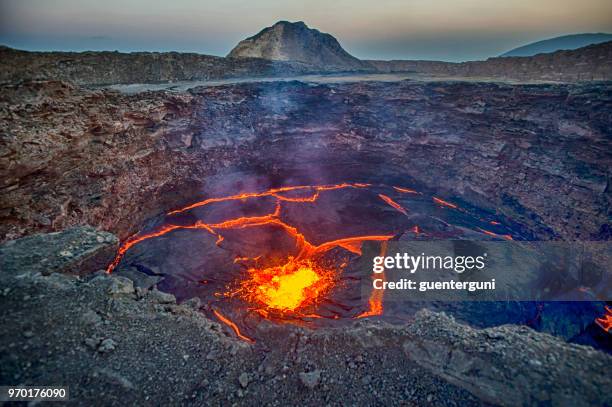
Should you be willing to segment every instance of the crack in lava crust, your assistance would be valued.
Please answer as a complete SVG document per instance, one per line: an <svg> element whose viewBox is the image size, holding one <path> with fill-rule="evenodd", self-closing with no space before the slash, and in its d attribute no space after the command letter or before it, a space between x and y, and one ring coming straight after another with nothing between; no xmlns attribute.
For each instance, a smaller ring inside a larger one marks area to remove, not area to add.
<svg viewBox="0 0 612 407"><path fill-rule="evenodd" d="M252 267L248 269L248 278L241 282L240 287L236 290L222 294L226 296L238 296L250 302L261 306L257 311L264 316L276 311L310 318L319 316L311 313L303 313L299 310L317 303L322 294L329 292L344 264L337 267L326 265L321 259L322 255L336 247L341 247L360 256L362 243L366 241L387 241L395 235L369 235L348 237L334 240L315 245L308 241L298 229L280 219L283 202L300 203L315 203L323 192L351 188L369 188L371 184L359 183L343 183L329 185L307 185L276 188L261 192L240 194L217 198L210 198L167 213L167 215L175 215L214 203L230 201L240 201L253 198L274 197L276 201L274 212L260 216L232 218L218 223L205 223L199 220L190 225L165 225L153 232L131 236L121 245L114 260L106 270L110 274L119 264L127 251L135 245L149 239L159 237L179 229L202 229L217 237L217 246L224 240L222 230L269 226L277 226L294 239L299 250L297 257L288 257L286 263L280 266L268 267ZM380 293L374 293L369 302L370 309L359 316L382 315L382 298L378 298ZM241 337L237 326L217 311L213 311L218 319L232 328ZM310 195L299 197L282 195L294 191L309 191ZM235 258L241 261L257 261L262 255L252 258ZM389 198L385 201L403 212L395 206Z"/></svg>
<svg viewBox="0 0 612 407"><path fill-rule="evenodd" d="M612 307L608 306L605 306L605 313L602 317L598 318L595 320L596 324L600 326L604 331L609 332L612 330Z"/></svg>
<svg viewBox="0 0 612 407"><path fill-rule="evenodd" d="M348 189L364 189L370 192L382 189L397 193L419 196L423 193L404 187L358 183L341 183L325 185L306 185L279 187L260 192L251 192L221 197L209 198L169 212L165 215L171 217L215 203L236 201L242 203L249 200L267 197L273 199L274 209L270 212L255 216L240 216L215 222L196 221L189 225L166 224L148 233L138 233L125 240L120 247L113 261L106 270L110 274L121 262L126 253L134 246L146 240L159 237L177 230L192 229L204 230L216 238L216 245L220 247L225 238L226 231L250 228L272 227L280 230L294 241L296 252L281 254L281 264L269 264L269 253L261 252L252 257L234 257L234 263L240 263L245 269L244 277L226 287L225 292L215 292L216 297L237 298L248 304L247 309L267 319L295 321L314 318L340 318L337 314L324 317L316 312L323 299L327 300L332 289L341 285L339 278L348 262L338 260L337 254L331 253L332 261L324 256L333 249L341 248L358 256L362 256L362 244L367 241L381 241L381 256L386 252L388 242L398 232L345 237L316 244L308 240L300 229L282 218L283 204L315 204L324 192ZM383 315L383 290L373 290L366 304L360 305L366 309L352 317L357 318ZM409 211L388 195L374 192L381 201L405 217L409 216ZM241 333L237 325L214 308L212 312L218 320L230 327L238 337L246 341L253 341ZM433 203L450 210L461 212L466 212L457 205L432 196ZM499 235L480 228L480 232L498 238L511 239L511 235ZM422 233L418 225L414 225L410 230L417 235ZM378 278L384 278L384 272Z"/></svg>

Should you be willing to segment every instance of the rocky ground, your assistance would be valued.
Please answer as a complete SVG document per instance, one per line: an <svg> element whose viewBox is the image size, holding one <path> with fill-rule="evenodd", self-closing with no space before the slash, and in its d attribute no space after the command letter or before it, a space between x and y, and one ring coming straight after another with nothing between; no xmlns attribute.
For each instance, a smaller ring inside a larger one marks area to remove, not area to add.
<svg viewBox="0 0 612 407"><path fill-rule="evenodd" d="M99 52L28 52L0 46L0 82L7 83L23 80L40 80L59 79L81 85L99 85L141 83L152 83L249 77L271 77L319 72L313 67L299 62L279 61L272 61L259 58L226 58L202 54L170 52L143 52L125 53L105 51Z"/></svg>
<svg viewBox="0 0 612 407"><path fill-rule="evenodd" d="M0 45L0 84L23 80L63 80L82 85L97 85L168 82L253 77L279 77L310 73L357 72L385 73L392 72L409 72L441 77L488 78L534 82L542 81L557 82L611 81L612 77L612 42L593 45L574 50L554 52L527 57L498 57L485 60L456 63L436 61L381 60L359 60L345 52L333 37L305 27L298 23L280 22L273 27L264 30L257 35L240 42L227 58L193 53L163 52L137 52L131 53L109 52L31 52L12 49Z"/></svg>
<svg viewBox="0 0 612 407"><path fill-rule="evenodd" d="M418 83L407 81L391 83L369 82L344 84L258 83L198 88L186 93L156 92L127 95L105 90L90 91L59 81L35 81L3 86L0 95L0 236L3 241L39 231L57 231L73 225L90 224L116 234L122 239L140 229L145 219L215 192L205 189L211 176L226 177L229 193L251 187L234 183L238 172L267 175L271 186L281 183L323 183L333 181L376 182L418 187L450 200L488 210L525 227L534 238L605 240L610 239L610 188L612 89L609 84L567 85L507 85L491 83L444 82Z"/></svg>
<svg viewBox="0 0 612 407"><path fill-rule="evenodd" d="M92 259L117 245L114 236L85 227L13 241L0 246L0 285L0 314L3 326L0 332L0 382L6 384L70 386L71 405L96 405L102 400L108 405L144 404L177 405L189 402L212 405L348 405L572 405L609 405L612 401L608 390L612 382L608 370L612 357L588 347L567 344L554 337L524 327L508 326L479 330L462 325L444 315L422 310L408 326L393 326L372 318L336 328L310 330L290 325L261 324L268 340L252 344L237 339L228 327L203 317L196 300L177 305L174 296L137 285L127 278L96 273L81 277L61 271L93 268ZM41 266L39 257L54 259L49 267Z"/></svg>

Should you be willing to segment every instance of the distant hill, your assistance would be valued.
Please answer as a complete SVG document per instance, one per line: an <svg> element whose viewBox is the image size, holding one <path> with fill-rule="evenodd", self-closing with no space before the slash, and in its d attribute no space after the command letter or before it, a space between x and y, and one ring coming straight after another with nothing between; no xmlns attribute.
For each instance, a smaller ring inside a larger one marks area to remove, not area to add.
<svg viewBox="0 0 612 407"><path fill-rule="evenodd" d="M228 58L243 58L247 57L278 61L291 61L303 63L329 70L344 70L351 71L372 69L364 63L344 50L335 37L329 34L310 28L303 22L296 22L280 21L270 27L265 28L257 34L242 41L228 54Z"/></svg>
<svg viewBox="0 0 612 407"><path fill-rule="evenodd" d="M586 33L582 34L576 34L557 37L550 39L539 41L519 47L500 55L502 57L531 56L543 53L550 53L561 50L572 50L594 44L610 41L612 41L612 34L602 33Z"/></svg>

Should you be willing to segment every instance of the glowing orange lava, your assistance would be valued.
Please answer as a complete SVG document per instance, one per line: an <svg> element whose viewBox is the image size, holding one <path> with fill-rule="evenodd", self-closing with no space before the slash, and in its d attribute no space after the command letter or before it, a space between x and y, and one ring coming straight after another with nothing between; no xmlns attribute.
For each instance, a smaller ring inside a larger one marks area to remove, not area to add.
<svg viewBox="0 0 612 407"><path fill-rule="evenodd" d="M229 319L224 316L219 312L217 310L213 310L213 312L218 319L225 324L231 328L239 338L248 342L252 343L256 342L254 340L242 334L239 329L237 325Z"/></svg>
<svg viewBox="0 0 612 407"><path fill-rule="evenodd" d="M264 267L252 267L248 269L248 278L241 282L240 288L225 294L229 296L238 295L252 303L260 303L262 315L268 315L269 311L292 312L316 303L324 292L329 290L345 264L338 267L324 267L319 260L322 255L336 247L341 247L360 256L363 241L387 241L394 235L371 235L348 237L330 241L317 245L311 244L297 228L281 220L282 202L315 202L322 192L348 188L367 188L371 184L357 183L344 183L331 185L283 187L256 193L247 193L217 198L210 198L168 213L172 215L213 203L269 196L275 197L277 201L274 212L259 216L239 217L209 224L199 221L191 225L165 225L158 230L146 234L130 236L120 247L114 260L107 268L107 272L111 273L131 247L147 239L162 236L178 229L202 229L217 237L216 244L221 245L225 238L220 234L224 230L266 226L275 226L282 229L295 240L295 244L299 250L297 256L288 258L286 263L280 266ZM216 311L215 316L228 325L240 336L237 326ZM290 197L282 194L298 190L312 192L304 197ZM255 258L235 257L234 262L258 261L261 255ZM382 309L382 299L377 301L375 307ZM400 212L406 213L400 205L396 204ZM389 205L394 201L387 197ZM311 313L303 315L316 315Z"/></svg>
<svg viewBox="0 0 612 407"><path fill-rule="evenodd" d="M457 209L458 207L458 206L449 202L448 202L436 197L432 197L433 201L442 206L445 206L450 208Z"/></svg>
<svg viewBox="0 0 612 407"><path fill-rule="evenodd" d="M368 302L369 308L368 310L358 315L356 318L363 318L373 316L378 316L383 314L383 303L384 291L374 289L372 292ZM381 246L380 256L384 257L387 252L387 243L388 242L384 241ZM377 276L383 281L385 280L385 275L384 271Z"/></svg>
<svg viewBox="0 0 612 407"><path fill-rule="evenodd" d="M287 223L282 217L283 203L315 203L324 192L349 188L370 188L371 184L359 183L342 183L326 185L306 185L275 188L260 192L250 192L223 197L209 198L167 213L171 216L218 202L239 201L254 198L271 197L276 200L274 211L263 215L235 217L214 223L206 223L200 220L190 225L167 224L152 232L133 235L122 243L112 263L106 269L110 274L119 264L127 251L135 245L148 239L162 236L177 230L188 229L198 229L206 231L216 238L216 246L226 245L223 235L224 231L267 226L278 228L292 238L295 244L295 256L285 258L284 264L278 265L278 258L272 266L266 252L254 257L235 257L234 262L244 265L245 278L238 282L233 291L214 295L230 297L237 296L250 304L249 309L267 318L274 314L289 314L303 318L321 318L316 312L316 307L325 296L336 284L348 261L343 261L339 264L328 264L322 259L326 253L335 248L342 248L356 255L362 255L362 244L367 241L381 241L381 256L385 255L388 241L393 238L392 234L354 236L341 238L316 245L308 241L304 234L296 227ZM373 290L368 301L368 309L356 318L379 315L383 314L383 290ZM214 309L213 314L223 323L227 325L243 340L253 342L251 338L243 335L236 324ZM407 215L408 211L388 196L378 193L379 198L402 214ZM600 325L609 328L612 317L609 313L606 317L597 320ZM457 208L457 205L433 197L433 201L446 207ZM419 192L407 188L393 187L397 192L415 194ZM511 235L499 235L483 230L483 233L512 240ZM415 233L422 233L417 225L410 229ZM383 272L377 278L386 278Z"/></svg>
<svg viewBox="0 0 612 407"><path fill-rule="evenodd" d="M134 235L129 237L119 248L114 260L107 268L107 273L111 273L120 262L127 251L136 244L151 238L162 236L175 230L182 229L204 229L214 234L214 231L205 224L199 221L192 225L188 226L170 225L163 226L160 230L142 235Z"/></svg>
<svg viewBox="0 0 612 407"><path fill-rule="evenodd" d="M509 241L513 240L512 236L508 234L505 234L501 235L481 228L477 228L479 231L487 235L498 238L502 238Z"/></svg>
<svg viewBox="0 0 612 407"><path fill-rule="evenodd" d="M393 188L397 191L402 193L419 194L419 192L418 191L407 188L395 186Z"/></svg>
<svg viewBox="0 0 612 407"><path fill-rule="evenodd" d="M595 321L604 331L609 332L612 328L612 307L608 306L605 306L605 313L601 318L597 318Z"/></svg>
<svg viewBox="0 0 612 407"><path fill-rule="evenodd" d="M404 208L399 204L389 197L383 194L378 194L379 197L388 204L397 210L405 215L407 215L407 210Z"/></svg>
<svg viewBox="0 0 612 407"><path fill-rule="evenodd" d="M318 265L312 260L298 261L291 257L285 265L265 268L252 268L248 270L248 278L242 282L239 291L248 301L262 304L266 310L274 310L283 312L290 311L315 303L322 293L330 289L334 281L334 270L327 269Z"/></svg>
<svg viewBox="0 0 612 407"><path fill-rule="evenodd" d="M246 193L223 197L206 199L176 210L169 212L168 215L178 214L189 210L207 205L211 203L220 202L232 201L269 196L273 196L281 200L296 202L314 202L318 197L320 192L347 188L365 188L369 186L369 184L357 183L341 183L343 184L321 185L317 186L307 185L282 187L270 189L266 191L255 193ZM313 190L314 194L312 197L305 200L300 200L300 198L288 198L278 194L298 190Z"/></svg>

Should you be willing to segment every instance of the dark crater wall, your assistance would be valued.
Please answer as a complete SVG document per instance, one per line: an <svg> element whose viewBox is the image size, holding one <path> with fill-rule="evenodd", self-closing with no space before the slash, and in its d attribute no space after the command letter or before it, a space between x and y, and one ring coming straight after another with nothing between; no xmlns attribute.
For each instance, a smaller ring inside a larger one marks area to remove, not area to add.
<svg viewBox="0 0 612 407"><path fill-rule="evenodd" d="M331 86L311 86L295 83L235 87L230 94L217 88L215 98L204 98L204 107L196 112L196 121L201 127L195 142L207 146L232 134L255 143L242 150L240 165L258 167L266 174L293 174L299 182L334 181L349 179L415 185L487 209L494 210L532 228L538 238L557 237L571 239L607 239L610 197L609 191L610 141L610 88L541 85L537 86L512 86L492 84L443 83L420 84L405 82L395 84L371 83Z"/></svg>
<svg viewBox="0 0 612 407"><path fill-rule="evenodd" d="M610 179L612 119L610 85L504 85L489 83L420 83L408 82L386 83L366 82L337 85L310 85L298 82L284 82L200 88L181 94L161 92L126 96L112 91L87 91L62 82L46 81L3 86L0 101L0 126L2 195L0 209L0 231L4 240L40 231L58 230L74 224L91 224L111 231L123 238L139 229L145 218L218 191L207 190L207 178L237 171L268 175L270 187L279 182L381 181L419 187L463 204L491 210L528 228L534 238L609 240L610 236Z"/></svg>

